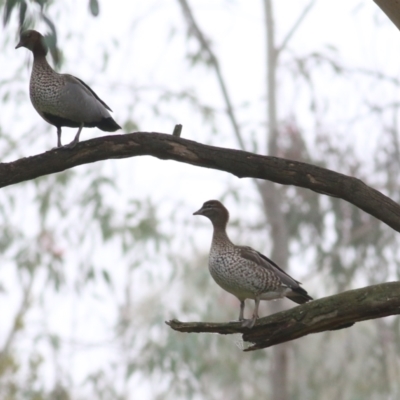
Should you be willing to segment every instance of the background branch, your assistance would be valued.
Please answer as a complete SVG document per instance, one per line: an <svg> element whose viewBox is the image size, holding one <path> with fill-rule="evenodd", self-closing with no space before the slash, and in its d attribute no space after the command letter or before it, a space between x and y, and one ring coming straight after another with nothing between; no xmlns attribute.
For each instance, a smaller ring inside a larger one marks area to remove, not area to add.
<svg viewBox="0 0 400 400"><path fill-rule="evenodd" d="M309 4L305 7L292 27L286 35L282 42L277 50L277 53L279 53L286 48L290 40L296 32L301 25L304 20L315 4L316 0L311 0Z"/></svg>
<svg viewBox="0 0 400 400"><path fill-rule="evenodd" d="M400 314L400 282L390 282L349 291L320 299L259 319L255 327L251 329L241 327L241 323L205 323L199 322L185 323L175 320L166 323L173 329L180 332L194 332L199 333L203 332L224 334L243 333L243 340L253 344L244 351L250 351L273 346L314 333L339 329L349 326L356 322Z"/></svg>
<svg viewBox="0 0 400 400"><path fill-rule="evenodd" d="M8 355L17 334L23 327L23 320L29 308L30 304L30 300L34 279L34 272L30 272L28 282L24 287L23 292L23 296L19 307L17 312L14 318L14 322L6 338L3 346L0 352L0 367Z"/></svg>
<svg viewBox="0 0 400 400"><path fill-rule="evenodd" d="M164 160L172 160L202 167L215 169L228 172L240 178L246 177L267 180L281 184L298 186L346 200L400 232L400 206L388 197L363 183L361 180L310 164L269 156L264 156L239 150L227 149L202 144L189 140L167 134L138 132L129 134L106 136L78 143L74 150L64 149L56 149L34 156L7 163L0 163L0 188L49 174L63 171L76 166L103 160L149 155Z"/></svg>
<svg viewBox="0 0 400 400"><path fill-rule="evenodd" d="M241 149L245 150L245 145L239 124L236 117L230 96L228 92L228 89L221 71L219 61L212 49L209 42L206 38L199 26L189 5L186 0L178 0L181 6L183 14L187 21L190 31L196 38L201 46L201 50L207 54L208 58L207 62L211 65L215 72L225 105L227 114L233 128L234 133Z"/></svg>

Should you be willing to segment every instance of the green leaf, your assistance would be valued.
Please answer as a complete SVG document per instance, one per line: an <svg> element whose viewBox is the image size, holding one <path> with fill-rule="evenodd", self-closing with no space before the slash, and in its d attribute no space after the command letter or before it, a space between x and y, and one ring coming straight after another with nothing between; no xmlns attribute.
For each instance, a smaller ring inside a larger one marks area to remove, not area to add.
<svg viewBox="0 0 400 400"><path fill-rule="evenodd" d="M90 10L93 16L97 17L99 14L99 4L97 0L90 0L89 5Z"/></svg>
<svg viewBox="0 0 400 400"><path fill-rule="evenodd" d="M3 23L4 27L8 23L13 9L17 4L17 0L7 0L5 5L3 17Z"/></svg>
<svg viewBox="0 0 400 400"><path fill-rule="evenodd" d="M113 287L112 286L111 278L107 270L103 269L102 272L103 277L105 281L108 285L109 287Z"/></svg>
<svg viewBox="0 0 400 400"><path fill-rule="evenodd" d="M20 3L19 16L19 22L21 28L24 24L26 15L27 8L27 5L25 1L24 0Z"/></svg>

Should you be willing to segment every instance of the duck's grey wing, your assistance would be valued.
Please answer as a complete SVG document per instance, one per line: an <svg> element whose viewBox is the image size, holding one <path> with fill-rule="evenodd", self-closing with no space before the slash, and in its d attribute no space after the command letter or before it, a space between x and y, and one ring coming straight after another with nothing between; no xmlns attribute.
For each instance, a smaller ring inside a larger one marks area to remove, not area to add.
<svg viewBox="0 0 400 400"><path fill-rule="evenodd" d="M301 283L293 278L283 270L275 263L271 260L269 258L248 246L240 246L241 254L243 258L250 260L263 267L269 270L275 274L279 277L283 285L290 287L298 287Z"/></svg>
<svg viewBox="0 0 400 400"><path fill-rule="evenodd" d="M267 269L272 272L279 277L282 285L292 289L291 292L286 294L286 297L299 304L302 304L308 301L314 299L308 295L307 291L300 286L300 282L294 279L269 258L255 250L250 247L244 246L240 246L241 254L242 257L253 262L262 267Z"/></svg>
<svg viewBox="0 0 400 400"><path fill-rule="evenodd" d="M67 83L70 83L82 85L90 94L94 96L94 98L98 100L105 108L112 112L112 109L101 99L99 97L85 82L78 78L72 75L68 74L62 74L65 78Z"/></svg>
<svg viewBox="0 0 400 400"><path fill-rule="evenodd" d="M242 257L251 261L273 272L278 277L283 285L293 290L285 296L298 304L302 304L309 301L314 299L308 295L307 291L300 286L301 283L293 278L283 270L274 262L264 255L249 247L244 246L240 248Z"/></svg>

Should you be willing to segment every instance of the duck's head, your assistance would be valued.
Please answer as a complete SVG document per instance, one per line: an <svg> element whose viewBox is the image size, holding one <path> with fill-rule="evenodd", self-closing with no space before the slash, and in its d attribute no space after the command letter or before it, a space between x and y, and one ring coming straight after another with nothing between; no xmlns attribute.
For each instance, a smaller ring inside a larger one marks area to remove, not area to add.
<svg viewBox="0 0 400 400"><path fill-rule="evenodd" d="M21 48L19 47L24 47L30 50L35 54L39 55L39 54L43 55L47 55L47 46L45 45L44 38L42 34L34 30L29 30L22 32L20 36L20 40L15 49Z"/></svg>
<svg viewBox="0 0 400 400"><path fill-rule="evenodd" d="M201 208L192 215L202 215L210 219L214 226L225 227L229 219L229 212L222 203L216 200L210 200L205 202Z"/></svg>

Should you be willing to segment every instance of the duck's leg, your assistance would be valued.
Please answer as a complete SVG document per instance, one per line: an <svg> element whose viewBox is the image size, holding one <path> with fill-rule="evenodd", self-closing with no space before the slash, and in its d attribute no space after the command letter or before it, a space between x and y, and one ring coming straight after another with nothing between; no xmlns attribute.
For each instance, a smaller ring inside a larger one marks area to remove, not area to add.
<svg viewBox="0 0 400 400"><path fill-rule="evenodd" d="M237 320L228 321L231 323L237 323L238 321L240 322L247 321L244 318L244 312L245 304L245 300L240 300L239 298L240 304L240 308L239 319Z"/></svg>
<svg viewBox="0 0 400 400"><path fill-rule="evenodd" d="M61 141L61 137L62 129L61 127L57 127L57 147L62 147Z"/></svg>
<svg viewBox="0 0 400 400"><path fill-rule="evenodd" d="M256 320L258 317L258 311L260 300L259 296L258 298L257 296L255 299L255 307L254 311L253 318L248 320L244 320L243 324L242 325L243 327L252 328L255 324Z"/></svg>
<svg viewBox="0 0 400 400"><path fill-rule="evenodd" d="M82 124L80 125L77 133L73 141L67 145L63 146L66 148L70 148L70 149L74 148L79 141L80 134L84 125L84 123L80 123Z"/></svg>
<svg viewBox="0 0 400 400"><path fill-rule="evenodd" d="M240 301L240 306L239 321L243 321L244 319L244 315L245 301L243 300Z"/></svg>

